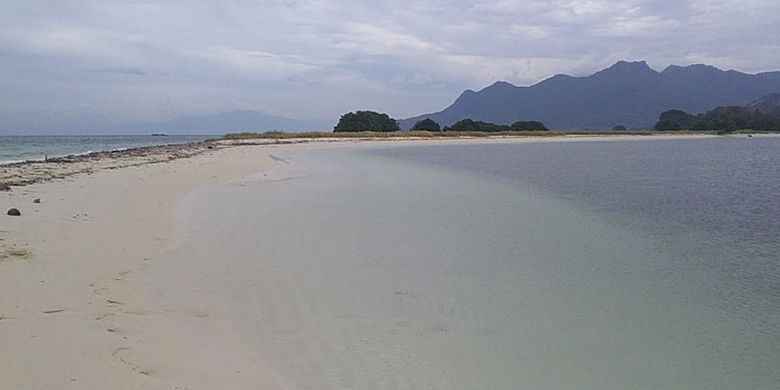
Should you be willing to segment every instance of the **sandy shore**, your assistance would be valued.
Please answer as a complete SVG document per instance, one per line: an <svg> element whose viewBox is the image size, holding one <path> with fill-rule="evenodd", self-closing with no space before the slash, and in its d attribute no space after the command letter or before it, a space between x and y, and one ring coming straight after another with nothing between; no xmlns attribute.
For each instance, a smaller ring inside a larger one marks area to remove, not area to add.
<svg viewBox="0 0 780 390"><path fill-rule="evenodd" d="M216 150L179 148L175 153L197 154L197 158L181 158L158 164L148 162L169 160L168 151L146 156L126 156L118 160L104 159L93 163L84 161L47 164L64 179L21 187L0 194L0 293L0 389L106 388L119 389L218 388L217 384L201 374L191 360L187 345L168 324L165 313L154 313L145 292L124 280L128 275L142 268L156 256L176 243L178 231L175 224L176 201L192 189L206 185L226 182L270 168L275 162L269 156L269 148L240 147ZM21 217L6 216L5 211L12 206L22 211ZM42 180L39 176L20 174L19 180ZM21 170L32 170L36 167L20 166ZM93 173L75 175L73 171Z"/></svg>
<svg viewBox="0 0 780 390"><path fill-rule="evenodd" d="M361 142L388 143L412 142L419 144L452 143L529 142L617 141L712 138L721 136L710 135L680 134L639 136L635 135L566 135L546 137L521 137L503 136L471 138L467 137L439 138L400 137L390 138L315 138L269 139L219 140L187 144L144 147L118 151L96 152L80 155L51 158L46 161L30 161L0 165L0 191L7 191L14 186L21 186L61 179L75 175L90 174L101 171L167 162L180 159L193 157L205 152L238 146L274 146L307 144L356 143ZM773 137L777 134L758 134L750 136L761 137ZM727 137L746 137L740 134Z"/></svg>
<svg viewBox="0 0 780 390"><path fill-rule="evenodd" d="M227 183L270 170L282 163L272 155L277 148L297 148L301 145L273 145L274 141L260 141L272 145L242 145L221 143L159 148L115 154L105 154L45 163L29 163L0 167L0 185L12 186L12 190L0 192L0 363L0 388L17 389L102 388L119 389L222 388L229 383L230 373L202 369L215 366L202 361L189 340L177 332L172 318L207 316L198 307L181 307L166 313L155 310L151 295L128 277L145 267L176 244L181 234L177 205L180 199L196 188ZM557 142L563 140L637 140L671 138L694 138L702 136L668 137L591 137L512 139L505 142ZM275 388L283 387L283 380L276 380L271 373L265 372L268 386ZM420 142L499 142L494 139L427 141ZM4 212L13 206L23 213L20 217L7 216ZM313 147L340 140L328 140L318 143L301 140ZM257 375L264 374L262 367L241 367L257 370ZM339 145L359 142L349 139Z"/></svg>

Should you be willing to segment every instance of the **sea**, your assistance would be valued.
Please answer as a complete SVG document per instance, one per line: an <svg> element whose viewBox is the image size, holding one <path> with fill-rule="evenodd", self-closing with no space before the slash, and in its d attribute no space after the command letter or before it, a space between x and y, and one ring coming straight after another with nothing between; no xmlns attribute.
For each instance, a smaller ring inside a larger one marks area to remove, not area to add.
<svg viewBox="0 0 780 390"><path fill-rule="evenodd" d="M474 144L337 146L273 151L286 162L273 171L239 182L197 190L183 202L186 230L182 243L147 269L142 279L159 297L160 310L173 310L188 304L213 310L197 322L183 318L180 325L196 340L213 340L203 356L237 356L268 365L296 388L337 389L412 389L655 390L660 389L771 390L780 388L780 138L721 137L708 139L556 142L493 142Z"/></svg>
<svg viewBox="0 0 780 390"><path fill-rule="evenodd" d="M138 147L198 142L215 136L172 135L168 136L134 135L96 135L83 136L79 135L67 136L6 136L0 135L0 165L31 160L42 160L47 157L56 157L85 154L93 152L120 150Z"/></svg>

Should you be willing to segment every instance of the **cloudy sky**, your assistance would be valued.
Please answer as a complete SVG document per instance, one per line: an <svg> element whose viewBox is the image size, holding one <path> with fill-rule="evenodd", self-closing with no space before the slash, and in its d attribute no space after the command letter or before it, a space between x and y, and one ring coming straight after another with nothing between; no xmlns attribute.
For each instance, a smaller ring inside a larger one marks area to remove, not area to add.
<svg viewBox="0 0 780 390"><path fill-rule="evenodd" d="M0 0L0 132L51 130L61 124L100 125L128 122L163 121L170 118L239 110L254 110L272 115L305 119L331 126L341 113L357 109L374 109L401 118L445 108L463 89L480 89L499 79L526 86L558 73L587 75L621 59L644 60L658 70L670 64L708 63L723 68L752 72L780 69L780 0L581 0L412 1L298 0L225 0L215 1Z"/></svg>

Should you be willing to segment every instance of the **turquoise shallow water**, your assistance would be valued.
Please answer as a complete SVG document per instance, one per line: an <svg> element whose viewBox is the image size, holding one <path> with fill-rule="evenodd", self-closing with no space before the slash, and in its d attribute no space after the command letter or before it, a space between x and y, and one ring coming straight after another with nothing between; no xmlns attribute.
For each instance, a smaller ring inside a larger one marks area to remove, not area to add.
<svg viewBox="0 0 780 390"><path fill-rule="evenodd" d="M742 233L729 234L693 223L699 218L666 219L662 211L677 207L688 195L650 207L651 212L635 212L622 201L596 202L565 177L588 178L578 187L586 189L591 185L621 196L634 190L613 172L632 169L654 183L686 177L667 170L656 170L665 180L621 162L620 154L631 149L631 159L649 160L661 148L667 150L666 160L676 158L680 164L697 164L690 156L707 155L708 144L661 144L644 141L632 143L573 144L569 146L501 145L382 148L367 147L279 152L291 162L283 168L292 179L251 181L199 191L187 199L189 232L182 245L148 271L148 282L163 294L162 305L174 306L183 302L211 302L231 324L235 337L299 388L338 389L773 389L780 388L780 302L777 291L778 241L763 233L748 241ZM495 168L494 161L509 167L523 161L516 156L537 157L547 180L511 174L516 168ZM609 177L572 165L594 156L618 164L622 169L592 168ZM172 280L188 280L187 289L171 290ZM768 197L763 210L775 210L777 197ZM583 157L574 159L560 155L558 147ZM662 193L676 186L657 185ZM733 145L717 145L728 153Z"/></svg>

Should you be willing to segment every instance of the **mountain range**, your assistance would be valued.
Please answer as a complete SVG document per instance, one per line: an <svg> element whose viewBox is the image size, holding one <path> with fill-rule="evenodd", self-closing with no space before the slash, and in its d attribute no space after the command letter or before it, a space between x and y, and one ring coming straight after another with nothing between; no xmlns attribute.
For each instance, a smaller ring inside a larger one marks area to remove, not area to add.
<svg viewBox="0 0 780 390"><path fill-rule="evenodd" d="M634 129L652 128L660 113L669 109L679 109L687 112L698 113L720 106L736 105L744 106L766 95L780 92L780 71L751 74L731 70L724 71L709 65L670 66L660 72L653 69L644 61L632 62L620 61L610 67L587 77L557 75L528 87L516 86L501 80L479 91L466 90L448 107L441 111L398 121L402 129L410 129L418 120L430 118L445 127L465 118L508 125L517 120L539 120L550 128L564 130L607 129L619 125Z"/></svg>

